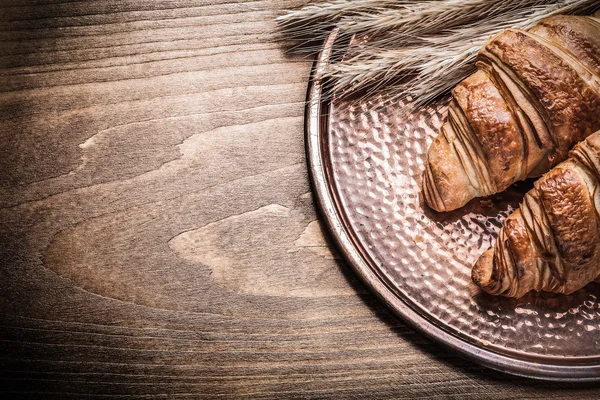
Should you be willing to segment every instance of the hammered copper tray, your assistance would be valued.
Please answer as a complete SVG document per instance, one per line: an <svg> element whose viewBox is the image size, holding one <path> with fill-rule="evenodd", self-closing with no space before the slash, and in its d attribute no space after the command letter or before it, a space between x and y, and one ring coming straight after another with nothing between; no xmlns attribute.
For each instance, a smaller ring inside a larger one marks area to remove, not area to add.
<svg viewBox="0 0 600 400"><path fill-rule="evenodd" d="M306 117L306 140L309 169L316 197L324 219L342 254L366 284L402 319L429 337L470 359L492 368L519 375L554 380L588 381L600 380L600 285L592 284L571 295L531 294L518 300L486 295L473 285L470 278L471 267L481 253L492 245L505 217L514 210L525 192L531 188L531 183L522 183L495 197L473 201L463 208L451 213L437 213L424 206L420 190L427 149L444 121L447 99L408 115L401 113L403 105L386 100L385 95L357 101L323 95L326 83L315 78L317 70L327 66L335 39L334 32L326 42L316 62L309 90Z"/></svg>

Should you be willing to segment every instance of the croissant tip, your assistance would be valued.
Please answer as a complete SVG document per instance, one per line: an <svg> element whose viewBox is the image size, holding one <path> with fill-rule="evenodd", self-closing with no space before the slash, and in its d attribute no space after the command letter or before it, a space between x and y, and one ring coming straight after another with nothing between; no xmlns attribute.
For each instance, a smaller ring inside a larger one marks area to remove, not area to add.
<svg viewBox="0 0 600 400"><path fill-rule="evenodd" d="M444 202L439 192L429 161L428 161L423 177L422 192L424 196L425 203L432 209L438 212L443 212L450 211L446 207Z"/></svg>
<svg viewBox="0 0 600 400"><path fill-rule="evenodd" d="M485 288L492 284L493 264L493 247L484 252L478 260L473 268L471 276L472 280L476 285L485 290Z"/></svg>

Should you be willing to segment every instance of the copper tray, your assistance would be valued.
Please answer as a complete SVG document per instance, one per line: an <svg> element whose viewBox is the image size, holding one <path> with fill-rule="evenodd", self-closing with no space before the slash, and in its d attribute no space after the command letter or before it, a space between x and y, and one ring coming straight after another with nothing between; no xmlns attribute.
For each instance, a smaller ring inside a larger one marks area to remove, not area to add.
<svg viewBox="0 0 600 400"><path fill-rule="evenodd" d="M491 296L481 292L471 283L470 270L477 257L492 244L505 217L514 210L531 183L518 184L505 193L489 199L475 200L462 209L451 213L439 214L424 207L420 194L421 180L428 147L444 120L447 99L404 117L399 116L403 105L388 101L384 96L358 101L335 98L328 100L323 94L326 83L315 78L315 72L328 64L336 37L335 31L327 39L315 63L309 88L306 115L306 144L309 169L318 205L331 234L345 258L371 290L403 320L427 336L465 357L489 367L522 376L563 381L600 381L600 285L592 284L569 296L542 294L532 294L517 300Z"/></svg>

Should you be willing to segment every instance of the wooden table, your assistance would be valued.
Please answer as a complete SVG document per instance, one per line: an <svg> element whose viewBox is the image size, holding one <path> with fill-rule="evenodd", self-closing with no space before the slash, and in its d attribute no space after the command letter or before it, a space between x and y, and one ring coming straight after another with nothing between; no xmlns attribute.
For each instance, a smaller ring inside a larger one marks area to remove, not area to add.
<svg viewBox="0 0 600 400"><path fill-rule="evenodd" d="M303 142L303 104L311 62L286 55L273 19L282 9L296 7L305 1L184 0L140 1L2 0L0 12L0 106L2 110L0 126L0 261L0 366L1 390L35 398L270 398L274 399L411 398L593 398L599 394L595 386L542 383L490 371L454 356L398 321L366 290L330 246L315 211L306 170Z"/></svg>

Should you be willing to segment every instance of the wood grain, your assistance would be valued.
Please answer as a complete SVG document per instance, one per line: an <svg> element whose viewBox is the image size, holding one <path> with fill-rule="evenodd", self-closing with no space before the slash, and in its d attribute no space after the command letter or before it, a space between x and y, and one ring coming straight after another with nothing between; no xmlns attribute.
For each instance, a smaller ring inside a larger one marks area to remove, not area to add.
<svg viewBox="0 0 600 400"><path fill-rule="evenodd" d="M328 244L315 212L306 171L303 142L303 103L311 63L287 56L273 19L281 10L301 5L304 1L261 0L67 1L3 0L0 10L0 263L0 391L28 398L267 398L271 399L380 398L594 398L598 393L594 386L540 383L496 373L462 360L431 343L393 317L361 285Z"/></svg>

